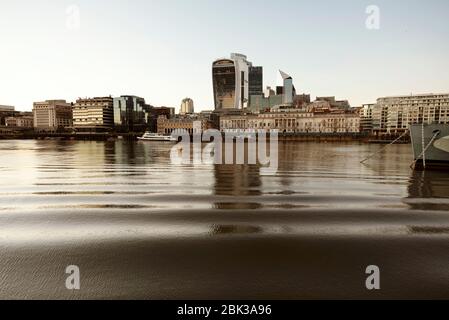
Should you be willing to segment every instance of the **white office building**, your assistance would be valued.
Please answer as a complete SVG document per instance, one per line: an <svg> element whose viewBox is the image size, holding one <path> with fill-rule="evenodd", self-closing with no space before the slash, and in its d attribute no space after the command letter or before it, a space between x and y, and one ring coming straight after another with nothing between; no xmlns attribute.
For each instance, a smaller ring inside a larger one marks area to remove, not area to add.
<svg viewBox="0 0 449 320"><path fill-rule="evenodd" d="M389 134L398 134L407 130L411 124L417 124L421 123L430 124L434 123L445 124L449 124L449 94L419 94L421 95L398 96L379 98L373 109L373 127L374 131L383 132Z"/></svg>

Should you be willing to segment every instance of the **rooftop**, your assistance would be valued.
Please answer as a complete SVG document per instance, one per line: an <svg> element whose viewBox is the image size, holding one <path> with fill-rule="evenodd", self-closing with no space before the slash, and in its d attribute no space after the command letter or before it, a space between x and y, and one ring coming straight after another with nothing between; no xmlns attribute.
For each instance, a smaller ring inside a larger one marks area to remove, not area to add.
<svg viewBox="0 0 449 320"><path fill-rule="evenodd" d="M14 111L15 109L15 107L14 106L0 105L0 111Z"/></svg>

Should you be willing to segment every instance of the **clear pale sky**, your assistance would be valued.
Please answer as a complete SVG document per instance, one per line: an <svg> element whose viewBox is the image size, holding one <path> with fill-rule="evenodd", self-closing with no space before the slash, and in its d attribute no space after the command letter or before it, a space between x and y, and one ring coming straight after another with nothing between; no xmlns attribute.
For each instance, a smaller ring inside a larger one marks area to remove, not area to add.
<svg viewBox="0 0 449 320"><path fill-rule="evenodd" d="M192 97L197 110L213 109L211 66L213 60L236 52L245 53L253 64L264 66L264 85L276 85L278 68L292 75L298 92L309 93L313 96L334 95L341 99L349 99L353 106L373 102L381 96L416 93L449 92L449 0L340 0L317 1L283 0L270 1L258 0L77 0L1 0L0 7L0 105L14 105L19 110L31 110L33 101L61 98L73 102L77 97L132 94L144 97L150 103L157 106L164 105L178 108L183 97ZM377 5L380 10L380 30L370 30L365 27L367 5ZM72 18L70 5L79 7L80 19L79 28L68 22Z"/></svg>

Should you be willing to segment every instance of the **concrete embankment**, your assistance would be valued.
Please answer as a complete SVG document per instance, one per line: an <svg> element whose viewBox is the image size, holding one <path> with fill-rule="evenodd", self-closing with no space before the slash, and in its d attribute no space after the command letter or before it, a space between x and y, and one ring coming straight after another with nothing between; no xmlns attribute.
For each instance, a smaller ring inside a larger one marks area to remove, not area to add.
<svg viewBox="0 0 449 320"><path fill-rule="evenodd" d="M278 137L279 141L290 142L345 142L358 141L366 143L372 143L385 144L390 143L399 137L392 135L379 137L365 134L345 133L312 133L292 134L280 133ZM131 140L137 140L137 137L141 136L141 133L128 133L124 134L110 133L79 133L75 134L71 133L32 133L29 132L25 133L0 134L0 139L29 139L46 140L50 139L73 140L87 140L102 141L118 139ZM396 143L410 143L410 137L405 137ZM269 139L269 135L267 135L267 139Z"/></svg>

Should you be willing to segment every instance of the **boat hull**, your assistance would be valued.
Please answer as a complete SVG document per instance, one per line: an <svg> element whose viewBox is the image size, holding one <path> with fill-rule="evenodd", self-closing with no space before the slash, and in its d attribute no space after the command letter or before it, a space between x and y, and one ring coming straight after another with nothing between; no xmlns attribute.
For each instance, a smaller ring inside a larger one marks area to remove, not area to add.
<svg viewBox="0 0 449 320"><path fill-rule="evenodd" d="M434 124L424 125L424 147L423 144L423 126L420 124L410 126L410 132L413 148L415 164L415 169L424 169L424 162L423 158L425 158L425 168L449 168L449 125L443 124ZM425 153L425 157L421 156L423 151L429 144L429 146ZM437 134L435 138L433 137Z"/></svg>
<svg viewBox="0 0 449 320"><path fill-rule="evenodd" d="M145 138L139 137L138 140L142 141L159 142L169 142L174 143L178 141L175 139L171 139L155 138Z"/></svg>
<svg viewBox="0 0 449 320"><path fill-rule="evenodd" d="M175 143L173 142L178 142L178 139L174 137L170 136L162 135L155 133L145 132L145 133L142 137L138 137L138 140L142 141L159 142L170 142Z"/></svg>

